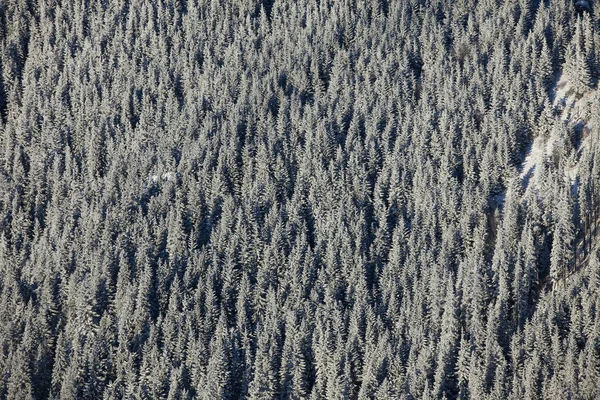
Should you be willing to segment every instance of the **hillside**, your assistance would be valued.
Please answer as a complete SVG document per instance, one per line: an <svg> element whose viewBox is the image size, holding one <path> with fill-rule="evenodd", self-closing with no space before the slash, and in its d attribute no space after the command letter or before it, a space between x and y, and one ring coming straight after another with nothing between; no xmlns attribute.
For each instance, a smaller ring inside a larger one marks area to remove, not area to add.
<svg viewBox="0 0 600 400"><path fill-rule="evenodd" d="M477 1L473 0L313 0L137 1L0 0L0 399L595 399L600 398L600 140L600 16L596 2L576 5L572 0Z"/></svg>

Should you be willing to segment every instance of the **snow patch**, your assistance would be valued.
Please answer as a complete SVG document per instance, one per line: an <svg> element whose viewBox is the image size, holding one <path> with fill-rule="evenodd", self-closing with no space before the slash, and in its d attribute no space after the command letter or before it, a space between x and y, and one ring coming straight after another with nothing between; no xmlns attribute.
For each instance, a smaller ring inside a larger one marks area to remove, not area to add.
<svg viewBox="0 0 600 400"><path fill-rule="evenodd" d="M174 180L177 178L177 174L174 172L169 171L161 174L153 174L148 176L147 182L147 186L151 186L156 185L161 181L165 182L169 181Z"/></svg>
<svg viewBox="0 0 600 400"><path fill-rule="evenodd" d="M542 170L542 166L545 162L552 154L554 150L554 146L556 141L556 137L547 137L542 135L535 138L525 159L523 162L519 178L520 179L524 190L526 191L530 188L537 188L538 182L540 181L539 177Z"/></svg>
<svg viewBox="0 0 600 400"><path fill-rule="evenodd" d="M589 141L589 134L592 128L590 124L585 121L589 106L595 94L595 91L590 90L578 96L573 89L571 84L564 75L560 75L557 83L554 88L552 107L559 112L560 117L559 121L567 125L572 125L581 124L581 139L577 153L578 160ZM521 174L522 181L528 172L537 166L552 154L557 138L552 135L547 138L540 136L535 138L530 151L524 162ZM565 170L565 176L573 183L576 181L579 170L578 162L576 162ZM532 182L536 182L535 175ZM545 140L545 146L541 143Z"/></svg>
<svg viewBox="0 0 600 400"><path fill-rule="evenodd" d="M561 74L558 81L553 89L553 95L554 97L553 102L553 106L557 106L564 101L566 101L570 96L573 97L573 90L571 86L564 76Z"/></svg>
<svg viewBox="0 0 600 400"><path fill-rule="evenodd" d="M553 98L551 106L556 116L555 123L562 123L580 130L580 141L574 162L565 169L565 178L576 188L579 171L579 165L578 161L589 144L592 128L591 124L586 121L592 101L598 92L590 90L579 96L573 89L566 76L560 75L552 91ZM543 165L553 153L555 145L558 139L554 131L550 130L550 135L541 134L534 139L522 164L518 178L523 188L523 193L538 189ZM509 196L510 187L507 192Z"/></svg>
<svg viewBox="0 0 600 400"><path fill-rule="evenodd" d="M164 181L169 181L175 179L176 175L174 172L167 172L162 175L163 182Z"/></svg>

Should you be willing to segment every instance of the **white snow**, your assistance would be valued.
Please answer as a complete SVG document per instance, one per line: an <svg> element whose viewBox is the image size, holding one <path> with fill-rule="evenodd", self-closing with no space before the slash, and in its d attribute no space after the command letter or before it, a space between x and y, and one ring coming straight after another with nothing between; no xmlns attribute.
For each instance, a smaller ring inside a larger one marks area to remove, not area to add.
<svg viewBox="0 0 600 400"><path fill-rule="evenodd" d="M579 173L579 160L582 154L589 145L592 127L586 120L586 115L589 111L591 102L597 92L589 91L580 96L575 93L566 77L560 75L553 90L552 106L557 116L554 123L557 124L561 123L570 126L580 124L582 134L581 141L574 160L564 171L566 177L576 190L577 177ZM554 130L550 128L550 132L543 132L534 138L527 155L523 161L519 175L514 178L519 180L523 188L523 195L532 190L538 195L540 176L544 162L553 154L555 144L558 139ZM510 185L505 196L511 196Z"/></svg>
<svg viewBox="0 0 600 400"><path fill-rule="evenodd" d="M151 186L156 185L161 181L165 182L173 180L177 178L176 172L169 171L161 174L153 174L148 176L146 185Z"/></svg>
<svg viewBox="0 0 600 400"><path fill-rule="evenodd" d="M584 151L589 140L589 133L592 127L584 119L590 103L595 93L594 91L589 91L580 96L576 95L567 79L561 75L554 89L554 95L552 107L560 113L560 118L555 122L570 125L579 123L583 123L582 130L582 139L577 153L579 158L582 152ZM550 136L540 135L535 138L528 154L523 162L521 172L519 177L524 185L525 190L537 186L540 168L539 168L546 158L552 155L557 138L550 133ZM565 170L565 177L569 179L572 184L576 181L579 169L578 163L576 162Z"/></svg>
<svg viewBox="0 0 600 400"><path fill-rule="evenodd" d="M557 106L561 102L568 99L573 96L573 94L571 86L568 82L565 77L561 75L557 83L554 88L554 93L553 106Z"/></svg>
<svg viewBox="0 0 600 400"><path fill-rule="evenodd" d="M164 181L169 181L175 178L175 176L176 176L174 172L167 172L162 175L163 182Z"/></svg>
<svg viewBox="0 0 600 400"><path fill-rule="evenodd" d="M528 178L530 183L536 177L539 172L539 168L535 168L542 164L546 155L551 154L554 142L553 138L544 143L547 138L538 135L534 140L528 153L522 165L520 177L522 181Z"/></svg>

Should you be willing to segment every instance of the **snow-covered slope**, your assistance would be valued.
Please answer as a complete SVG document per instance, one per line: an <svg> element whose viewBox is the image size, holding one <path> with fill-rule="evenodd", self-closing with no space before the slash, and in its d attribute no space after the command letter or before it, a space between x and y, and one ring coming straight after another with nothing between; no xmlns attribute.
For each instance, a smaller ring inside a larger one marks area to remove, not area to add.
<svg viewBox="0 0 600 400"><path fill-rule="evenodd" d="M561 74L554 89L552 108L557 117L555 124L560 123L570 126L574 126L582 132L581 139L577 153L578 160L585 149L589 138L588 134L592 128L586 118L592 100L596 93L593 89L580 96L574 92L568 80ZM535 138L527 155L523 162L519 177L525 191L536 189L539 182L541 166L547 158L551 156L557 141L556 130L551 129L548 134L540 134ZM577 160L565 169L565 178L574 184L578 173L578 164Z"/></svg>

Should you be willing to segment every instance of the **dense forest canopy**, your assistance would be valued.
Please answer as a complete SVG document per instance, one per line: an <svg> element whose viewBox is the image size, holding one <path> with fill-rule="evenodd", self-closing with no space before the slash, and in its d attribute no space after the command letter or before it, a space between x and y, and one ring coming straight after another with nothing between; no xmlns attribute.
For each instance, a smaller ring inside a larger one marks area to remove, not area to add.
<svg viewBox="0 0 600 400"><path fill-rule="evenodd" d="M2 0L0 8L0 399L111 399L600 399L600 271L598 232L600 213L600 90L600 4L589 1L584 9L571 0L131 0Z"/></svg>

